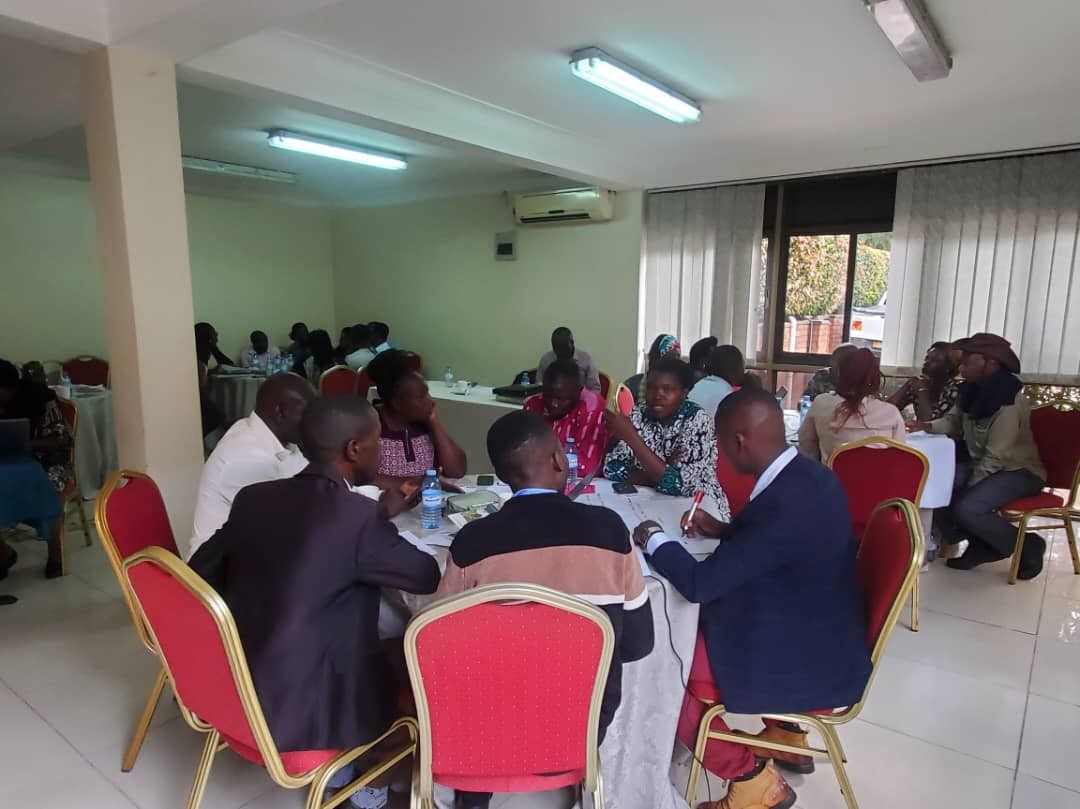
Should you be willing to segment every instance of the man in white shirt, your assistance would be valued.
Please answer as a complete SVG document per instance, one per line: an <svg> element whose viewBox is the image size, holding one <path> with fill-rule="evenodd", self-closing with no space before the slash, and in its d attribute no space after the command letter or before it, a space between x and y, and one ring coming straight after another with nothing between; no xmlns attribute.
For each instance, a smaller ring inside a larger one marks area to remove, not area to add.
<svg viewBox="0 0 1080 809"><path fill-rule="evenodd" d="M257 329L250 334L250 347L241 354L241 367L252 367L257 363L261 366L265 366L268 360L280 356L280 348L270 345L266 333Z"/></svg>
<svg viewBox="0 0 1080 809"><path fill-rule="evenodd" d="M547 352L540 357L537 366L537 380L542 382L546 368L557 359L573 359L577 364L581 372L581 382L582 386L597 393L601 392L601 387L598 368L590 354L582 350L576 349L574 338L570 329L562 325L554 330L551 337L552 351Z"/></svg>
<svg viewBox="0 0 1080 809"><path fill-rule="evenodd" d="M711 417L715 417L717 408L721 401L734 391L731 385L722 375L724 354L714 347L706 358L703 368L706 375L699 380L690 391L687 398L700 406Z"/></svg>
<svg viewBox="0 0 1080 809"><path fill-rule="evenodd" d="M371 362L377 354L370 348L371 336L370 327L366 324L359 324L349 328L349 337L353 350L345 356L345 364L354 370L359 370Z"/></svg>
<svg viewBox="0 0 1080 809"><path fill-rule="evenodd" d="M374 354L379 354L392 349L396 347L388 341L390 332L388 324L380 322L374 321L368 324L369 334L369 339L371 350Z"/></svg>
<svg viewBox="0 0 1080 809"><path fill-rule="evenodd" d="M226 522L235 495L243 488L254 483L292 477L307 466L307 461L298 447L300 420L308 404L316 395L307 380L291 374L280 374L271 377L259 388L254 411L246 418L235 423L217 445L204 466L199 485L192 536L186 555L187 559Z"/></svg>

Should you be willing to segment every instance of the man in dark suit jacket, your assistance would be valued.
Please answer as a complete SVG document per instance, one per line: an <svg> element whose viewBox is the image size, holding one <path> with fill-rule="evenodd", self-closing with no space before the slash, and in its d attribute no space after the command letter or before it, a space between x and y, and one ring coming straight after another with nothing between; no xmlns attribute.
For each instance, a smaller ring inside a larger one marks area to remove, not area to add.
<svg viewBox="0 0 1080 809"><path fill-rule="evenodd" d="M234 500L228 520L194 555L189 564L224 597L236 622L257 693L275 743L280 751L344 749L368 742L381 735L394 720L398 684L377 634L381 587L394 588L413 593L433 593L440 579L436 560L402 539L386 515L401 508L401 499L378 503L349 489L373 481L379 465L379 421L372 407L359 396L331 396L317 399L306 408L301 424L302 450L312 463L296 477L256 484L242 489ZM401 498L396 491L383 497Z"/></svg>
<svg viewBox="0 0 1080 809"><path fill-rule="evenodd" d="M703 635L714 682L726 707L736 713L805 712L837 708L858 702L870 674L862 595L856 569L856 547L845 492L831 471L787 446L781 412L768 392L744 389L723 400L716 414L717 443L739 473L754 475L757 481L746 508L726 527L700 510L686 526L689 534L719 537L723 540L711 556L700 562L663 534L657 523L646 522L635 529L634 540L646 548L654 565L690 601L702 604ZM812 758L768 752L756 759L750 746L710 742L704 763L712 772L733 782L723 809L746 806L787 807L795 803L795 794L766 759L799 772L812 772ZM769 723L759 736L805 748L805 734L799 727ZM695 730L705 706L689 694L680 730Z"/></svg>

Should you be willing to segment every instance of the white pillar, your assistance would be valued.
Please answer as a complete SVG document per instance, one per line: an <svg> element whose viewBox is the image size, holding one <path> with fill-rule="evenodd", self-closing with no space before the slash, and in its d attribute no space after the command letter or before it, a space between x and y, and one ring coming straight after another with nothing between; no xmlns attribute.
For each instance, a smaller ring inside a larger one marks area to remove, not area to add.
<svg viewBox="0 0 1080 809"><path fill-rule="evenodd" d="M190 534L202 451L186 217L181 164L174 64L166 57L130 47L106 47L86 56L87 108L86 129L98 242L102 261L105 316L120 466L151 474L163 492L177 541L183 548Z"/></svg>

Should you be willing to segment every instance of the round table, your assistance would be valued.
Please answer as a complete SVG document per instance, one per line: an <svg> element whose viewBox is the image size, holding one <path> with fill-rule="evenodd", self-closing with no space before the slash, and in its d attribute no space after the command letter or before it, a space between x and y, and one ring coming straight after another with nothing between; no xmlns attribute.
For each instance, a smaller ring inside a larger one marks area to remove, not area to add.
<svg viewBox="0 0 1080 809"><path fill-rule="evenodd" d="M94 499L110 474L118 468L113 399L111 391L104 389L95 389L73 386L70 399L78 411L78 424L75 439L75 466L80 492L84 500Z"/></svg>
<svg viewBox="0 0 1080 809"><path fill-rule="evenodd" d="M923 509L932 509L947 506L951 500L955 475L955 445L952 439L947 436L917 432L909 434L907 441L909 445L927 457L929 464L929 474L918 506Z"/></svg>
<svg viewBox="0 0 1080 809"><path fill-rule="evenodd" d="M238 420L247 417L254 409L258 391L267 377L260 375L236 375L212 374L209 394L211 399L217 406L224 417L224 424L226 428Z"/></svg>
<svg viewBox="0 0 1080 809"><path fill-rule="evenodd" d="M646 582L654 621L654 650L641 660L623 665L622 699L601 747L601 770L604 781L605 804L608 809L688 809L685 800L668 778L684 692L684 674L690 670L698 627L699 605L687 602L666 579L651 570ZM609 481L595 480L595 493L579 497L580 502L608 507L620 515L630 530L644 519L654 519L672 534L679 532L679 520L691 502L690 498L669 497L642 486L635 495L616 495ZM399 530L411 532L422 541L425 536L457 530L447 519L438 531L421 530L418 507L393 520ZM436 787L436 803L439 809L449 809L453 802L451 790ZM413 613L430 603L431 596L408 596L404 602ZM700 556L707 555L716 543L686 541ZM447 548L437 547L435 553L441 568L445 568ZM475 477L461 481L467 487L475 484Z"/></svg>

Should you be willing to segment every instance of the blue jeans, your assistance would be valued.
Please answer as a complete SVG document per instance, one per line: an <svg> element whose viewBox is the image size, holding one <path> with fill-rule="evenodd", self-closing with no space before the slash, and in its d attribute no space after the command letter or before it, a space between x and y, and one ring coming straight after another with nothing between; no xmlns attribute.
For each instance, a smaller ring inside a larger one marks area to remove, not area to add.
<svg viewBox="0 0 1080 809"><path fill-rule="evenodd" d="M1044 486L1044 482L1027 469L997 472L969 487L963 487L970 474L970 467L964 465L957 468L957 486L950 506L936 510L934 519L935 527L944 544L955 544L965 537L979 541L992 548L1002 559L1011 556L1014 550L1017 536L1017 526L995 513L997 509L1013 500L1038 494Z"/></svg>

